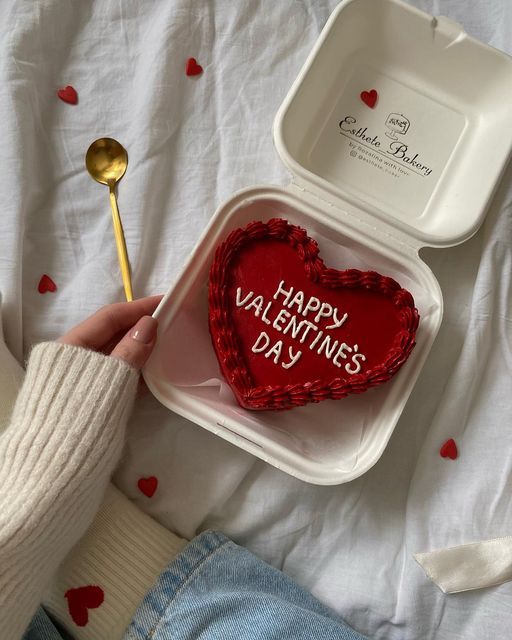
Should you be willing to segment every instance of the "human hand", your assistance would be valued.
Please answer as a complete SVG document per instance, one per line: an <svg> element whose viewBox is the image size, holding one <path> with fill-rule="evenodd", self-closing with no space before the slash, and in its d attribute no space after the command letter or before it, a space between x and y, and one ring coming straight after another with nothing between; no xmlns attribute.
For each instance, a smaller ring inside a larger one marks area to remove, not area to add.
<svg viewBox="0 0 512 640"><path fill-rule="evenodd" d="M130 302L110 304L105 306L84 321L73 328L57 341L62 343L91 349L122 360L136 369L141 369L151 353L156 339L157 319L150 317L163 297L159 295L144 298Z"/></svg>

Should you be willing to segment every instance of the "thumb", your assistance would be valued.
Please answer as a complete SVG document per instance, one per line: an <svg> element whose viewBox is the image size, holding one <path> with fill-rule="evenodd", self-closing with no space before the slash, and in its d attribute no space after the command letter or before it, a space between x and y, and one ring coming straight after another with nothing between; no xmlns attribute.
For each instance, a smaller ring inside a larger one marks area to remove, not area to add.
<svg viewBox="0 0 512 640"><path fill-rule="evenodd" d="M110 356L123 360L129 365L139 370L141 369L151 354L156 338L157 320L151 316L142 316L132 329L126 334L112 351Z"/></svg>

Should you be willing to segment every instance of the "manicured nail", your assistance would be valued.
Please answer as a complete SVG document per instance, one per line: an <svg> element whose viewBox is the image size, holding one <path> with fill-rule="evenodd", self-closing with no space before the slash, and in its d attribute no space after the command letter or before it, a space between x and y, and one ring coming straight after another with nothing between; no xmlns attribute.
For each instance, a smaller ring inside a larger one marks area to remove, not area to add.
<svg viewBox="0 0 512 640"><path fill-rule="evenodd" d="M131 337L135 340L145 344L150 344L156 335L157 324L157 320L151 316L143 316L135 325L132 331Z"/></svg>

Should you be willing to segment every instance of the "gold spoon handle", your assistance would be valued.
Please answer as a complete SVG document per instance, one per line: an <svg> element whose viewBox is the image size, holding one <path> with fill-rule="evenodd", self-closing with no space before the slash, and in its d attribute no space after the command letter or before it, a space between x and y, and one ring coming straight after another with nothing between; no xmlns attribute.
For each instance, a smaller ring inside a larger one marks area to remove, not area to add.
<svg viewBox="0 0 512 640"><path fill-rule="evenodd" d="M124 288L127 301L132 301L133 297L129 263L123 229L118 209L115 191L115 184L109 184L109 190L110 200L114 230L119 262L121 269Z"/></svg>

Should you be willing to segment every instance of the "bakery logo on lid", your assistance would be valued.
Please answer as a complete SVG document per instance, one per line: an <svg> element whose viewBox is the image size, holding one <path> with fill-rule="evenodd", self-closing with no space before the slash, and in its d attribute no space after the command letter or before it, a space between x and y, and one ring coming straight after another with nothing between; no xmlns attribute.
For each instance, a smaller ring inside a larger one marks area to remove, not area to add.
<svg viewBox="0 0 512 640"><path fill-rule="evenodd" d="M385 122L387 130L384 135L392 141L388 143L368 127L360 125L356 117L347 114L339 123L340 133L349 139L359 143L386 158L393 159L398 164L422 177L429 177L432 173L432 167L423 161L419 153L411 149L410 143L404 142L404 138L398 136L405 136L409 131L411 124L408 118L402 114L396 113L390 113Z"/></svg>
<svg viewBox="0 0 512 640"><path fill-rule="evenodd" d="M409 129L410 125L410 121L406 117L401 114L391 113L388 117L385 123L386 127L390 130L385 133L385 135L395 141L399 140L396 134L405 135Z"/></svg>

